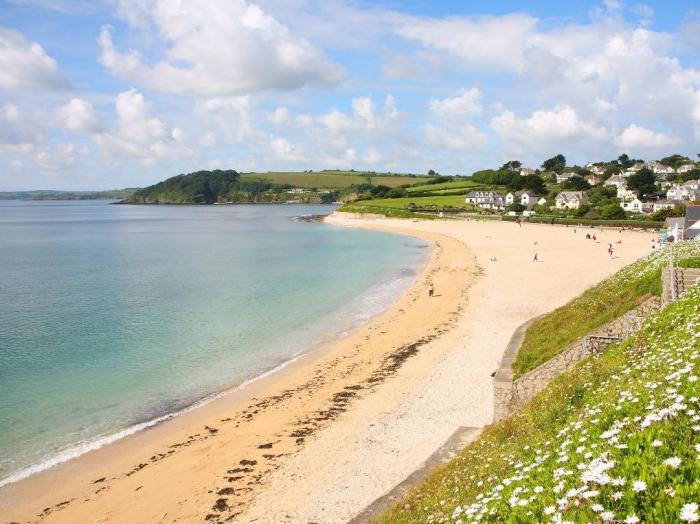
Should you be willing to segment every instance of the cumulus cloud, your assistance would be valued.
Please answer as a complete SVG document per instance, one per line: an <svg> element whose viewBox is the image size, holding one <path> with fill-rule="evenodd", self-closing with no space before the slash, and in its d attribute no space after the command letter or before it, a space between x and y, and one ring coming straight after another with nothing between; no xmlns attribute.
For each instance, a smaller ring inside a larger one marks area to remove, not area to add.
<svg viewBox="0 0 700 524"><path fill-rule="evenodd" d="M460 150L473 150L485 147L488 139L486 134L478 130L473 126L469 124L454 125L447 127L441 127L430 123L425 125L424 131L427 142L432 146L438 148L446 148Z"/></svg>
<svg viewBox="0 0 700 524"><path fill-rule="evenodd" d="M135 10L155 27L167 46L164 59L149 65L138 50L119 51L114 44L110 26L103 27L98 40L101 48L101 61L112 73L158 91L174 93L193 93L211 96L241 94L272 89L295 89L307 85L334 85L342 76L341 69L304 38L292 34L289 29L259 7L244 0L203 0L187 2L176 0L130 0L126 11L131 14ZM126 16L130 20L140 17Z"/></svg>
<svg viewBox="0 0 700 524"><path fill-rule="evenodd" d="M442 99L432 98L429 102L429 111L434 117L453 120L465 119L481 112L482 108L481 101L481 93L479 89L474 87L468 90L462 90L461 94L455 97Z"/></svg>
<svg viewBox="0 0 700 524"><path fill-rule="evenodd" d="M66 129L77 132L90 134L99 133L104 128L100 117L92 105L88 102L78 98L73 98L66 104L57 108L56 114L60 122Z"/></svg>
<svg viewBox="0 0 700 524"><path fill-rule="evenodd" d="M56 61L48 55L38 43L27 40L20 32L0 27L0 88L7 89L23 89L30 88L59 89L67 87L67 83L60 73Z"/></svg>
<svg viewBox="0 0 700 524"><path fill-rule="evenodd" d="M678 144L678 140L676 139L640 126L633 124L625 129L616 139L617 145L623 148L629 148L633 150L659 148L667 148Z"/></svg>
<svg viewBox="0 0 700 524"><path fill-rule="evenodd" d="M124 159L137 159L146 164L151 164L161 159L168 159L174 157L190 156L194 154L189 148L180 144L178 138L181 132L176 128L169 127L160 119L152 115L151 106L144 98L142 94L134 89L117 94L115 105L117 116L117 122L116 129L96 135L95 140L105 153Z"/></svg>
<svg viewBox="0 0 700 524"><path fill-rule="evenodd" d="M25 154L33 151L43 138L43 134L39 128L33 123L34 119L29 115L20 110L16 105L12 104L0 105L0 153L9 154Z"/></svg>
<svg viewBox="0 0 700 524"><path fill-rule="evenodd" d="M511 111L506 110L491 120L490 126L507 146L516 151L535 151L539 153L550 151L554 147L575 147L579 150L589 151L602 141L606 140L610 134L606 129L584 120L580 118L576 111L570 107L563 107L557 110L539 110L532 113L529 117L519 118Z"/></svg>

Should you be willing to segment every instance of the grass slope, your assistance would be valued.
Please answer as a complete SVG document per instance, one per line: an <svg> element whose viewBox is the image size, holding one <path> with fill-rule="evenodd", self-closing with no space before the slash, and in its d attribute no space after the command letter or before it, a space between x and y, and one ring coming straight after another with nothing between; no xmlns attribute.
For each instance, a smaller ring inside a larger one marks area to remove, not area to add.
<svg viewBox="0 0 700 524"><path fill-rule="evenodd" d="M449 206L456 207L465 206L464 196L458 195L438 195L436 196L414 197L393 198L370 200L364 200L356 202L357 205L382 208L403 209L407 209L409 204L413 203L421 207L432 205L437 205L438 207Z"/></svg>
<svg viewBox="0 0 700 524"><path fill-rule="evenodd" d="M287 184L297 187L327 189L340 189L355 185L368 183L368 176L371 177L372 184L393 187L424 182L432 179L432 177L422 176L394 175L380 173L371 175L363 172L343 171L323 171L321 172L279 172L257 173L243 173L242 178L265 180L278 184Z"/></svg>
<svg viewBox="0 0 700 524"><path fill-rule="evenodd" d="M565 349L569 345L591 331L631 310L648 297L652 295L661 295L660 269L667 263L667 252L660 250L622 269L612 277L589 289L579 296L560 308L536 320L528 329L513 366L514 376L518 377L537 367ZM682 242L675 247L676 259L689 259L700 256L700 245L696 242Z"/></svg>
<svg viewBox="0 0 700 524"><path fill-rule="evenodd" d="M384 523L491 522L527 523L532 522L612 522L634 524L640 522L697 522L700 499L700 349L700 286L695 286L685 296L659 313L648 318L639 334L579 364L576 368L556 379L519 414L486 429L479 439L381 518Z"/></svg>

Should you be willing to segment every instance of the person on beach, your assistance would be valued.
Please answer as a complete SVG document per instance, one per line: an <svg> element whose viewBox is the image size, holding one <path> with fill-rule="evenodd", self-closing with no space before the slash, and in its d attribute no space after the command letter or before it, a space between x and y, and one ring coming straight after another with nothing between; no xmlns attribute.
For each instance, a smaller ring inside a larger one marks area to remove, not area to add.
<svg viewBox="0 0 700 524"><path fill-rule="evenodd" d="M434 286L432 280L430 280L428 286L428 293L429 297L433 297L434 295Z"/></svg>
<svg viewBox="0 0 700 524"><path fill-rule="evenodd" d="M535 252L533 260L533 262L537 262L538 260L538 254Z"/></svg>

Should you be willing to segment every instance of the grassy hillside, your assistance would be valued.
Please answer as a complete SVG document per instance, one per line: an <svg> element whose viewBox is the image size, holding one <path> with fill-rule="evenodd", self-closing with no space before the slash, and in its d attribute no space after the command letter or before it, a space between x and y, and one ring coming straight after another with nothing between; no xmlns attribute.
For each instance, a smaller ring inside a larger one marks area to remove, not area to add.
<svg viewBox="0 0 700 524"><path fill-rule="evenodd" d="M626 522L697 522L700 497L700 385L700 287L696 286L682 298L658 314L649 317L638 335L585 361L556 379L519 414L486 429L480 438L382 517L384 523L488 522Z"/></svg>
<svg viewBox="0 0 700 524"><path fill-rule="evenodd" d="M483 187L485 185L473 181L469 179L465 179L461 180L457 180L435 184L425 184L413 186L407 189L408 192L435 192L449 190L461 190L465 193L479 187Z"/></svg>
<svg viewBox="0 0 700 524"><path fill-rule="evenodd" d="M435 196L415 197L393 198L370 200L365 200L357 202L356 204L368 207L402 209L407 209L409 204L413 203L419 206L423 207L431 205L436 205L439 207L447 206L458 207L465 205L464 197L459 195L439 195Z"/></svg>
<svg viewBox="0 0 700 524"><path fill-rule="evenodd" d="M520 376L537 367L563 350L569 345L589 332L618 317L635 307L651 295L661 295L660 269L667 263L667 251L659 250L622 269L612 277L589 289L581 295L560 308L536 320L528 329L513 366L514 376ZM692 265L692 258L700 256L700 245L696 242L682 242L675 247L676 259L688 259L687 265Z"/></svg>
<svg viewBox="0 0 700 524"><path fill-rule="evenodd" d="M432 179L430 176L403 175L380 173L376 174L352 171L321 171L319 172L278 172L256 173L243 173L242 178L265 180L277 184L285 184L305 188L341 189L353 185L366 184L369 176L373 185L385 185L391 187L397 187L403 185L425 182Z"/></svg>

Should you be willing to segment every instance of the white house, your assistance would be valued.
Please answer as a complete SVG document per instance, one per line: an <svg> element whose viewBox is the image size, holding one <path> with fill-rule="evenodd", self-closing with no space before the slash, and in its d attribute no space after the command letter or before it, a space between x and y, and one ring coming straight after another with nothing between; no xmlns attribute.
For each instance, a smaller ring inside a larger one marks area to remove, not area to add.
<svg viewBox="0 0 700 524"><path fill-rule="evenodd" d="M623 188L627 187L626 186L626 181L619 175L611 175L604 183L604 185L609 186L615 186L618 188L622 187Z"/></svg>
<svg viewBox="0 0 700 524"><path fill-rule="evenodd" d="M474 204L478 204L495 197L500 195L494 191L472 191L467 194L465 199L465 203Z"/></svg>
<svg viewBox="0 0 700 524"><path fill-rule="evenodd" d="M587 202L587 193L584 191L564 191L555 197L555 207L558 209L578 209L582 203Z"/></svg>
<svg viewBox="0 0 700 524"><path fill-rule="evenodd" d="M518 202L527 208L530 208L541 201L547 202L545 198L538 198L533 192L527 191L518 191L516 192L509 192L505 198L506 206L512 205L514 202Z"/></svg>
<svg viewBox="0 0 700 524"><path fill-rule="evenodd" d="M690 190L700 190L700 179L696 180L690 180L683 183L682 186Z"/></svg>
<svg viewBox="0 0 700 524"><path fill-rule="evenodd" d="M594 165L593 163L589 162L586 165L586 169L590 172L596 175L601 176L605 173L605 168L602 166Z"/></svg>
<svg viewBox="0 0 700 524"><path fill-rule="evenodd" d="M691 163L687 163L680 166L676 169L676 172L680 174L688 172L694 169L695 169L695 164Z"/></svg>
<svg viewBox="0 0 700 524"><path fill-rule="evenodd" d="M634 199L627 201L621 202L620 206L626 211L641 213L648 213L653 210L653 206L650 204L642 201L635 197Z"/></svg>
<svg viewBox="0 0 700 524"><path fill-rule="evenodd" d="M561 183L568 180L572 177L575 176L580 176L575 173L571 172L564 172L562 173L556 173L556 181L557 183Z"/></svg>
<svg viewBox="0 0 700 524"><path fill-rule="evenodd" d="M465 203L477 205L479 207L486 209L505 209L505 200L503 196L493 191L473 191L468 193L465 199Z"/></svg>
<svg viewBox="0 0 700 524"><path fill-rule="evenodd" d="M536 174L534 169L526 166L522 166L519 172L520 176L525 176L532 175Z"/></svg>
<svg viewBox="0 0 700 524"><path fill-rule="evenodd" d="M589 175L584 178L589 184L589 185L594 186L598 185L599 181L598 177L591 175Z"/></svg>
<svg viewBox="0 0 700 524"><path fill-rule="evenodd" d="M673 168L660 163L661 162L654 161L646 163L646 166L656 174L672 174L676 172Z"/></svg>
<svg viewBox="0 0 700 524"><path fill-rule="evenodd" d="M664 199L660 199L652 203L652 208L654 212L659 211L665 209L672 209L675 205L674 201Z"/></svg>

